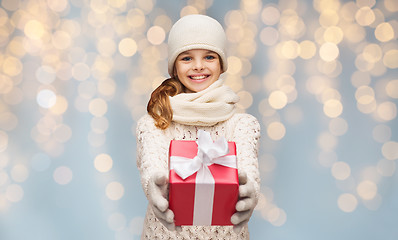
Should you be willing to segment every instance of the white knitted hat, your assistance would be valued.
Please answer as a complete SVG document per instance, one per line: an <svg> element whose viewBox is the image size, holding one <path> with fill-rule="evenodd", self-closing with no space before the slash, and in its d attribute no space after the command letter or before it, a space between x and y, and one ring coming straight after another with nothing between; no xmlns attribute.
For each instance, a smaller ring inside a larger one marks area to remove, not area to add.
<svg viewBox="0 0 398 240"><path fill-rule="evenodd" d="M185 51L193 49L207 49L216 52L221 58L223 68L222 72L226 71L228 66L227 61L225 47L226 49L226 36L223 28L219 22L208 16L196 14L184 16L174 24L169 33L168 42L168 71L170 76L174 77L174 63L179 54Z"/></svg>

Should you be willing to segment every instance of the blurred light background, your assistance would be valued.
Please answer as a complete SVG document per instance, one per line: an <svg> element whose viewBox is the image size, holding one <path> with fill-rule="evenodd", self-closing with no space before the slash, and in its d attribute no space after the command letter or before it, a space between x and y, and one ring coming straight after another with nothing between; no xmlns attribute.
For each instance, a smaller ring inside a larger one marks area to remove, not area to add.
<svg viewBox="0 0 398 240"><path fill-rule="evenodd" d="M228 34L229 68L224 75L226 82L240 95L239 111L254 114L261 122L262 136L259 160L262 181L261 198L250 222L251 239L288 240L352 240L398 240L398 126L397 115L398 93L398 0L364 0L350 1L328 0L301 1L297 0L213 0L169 0L1 0L0 12L0 240L92 240L124 240L139 239L147 203L141 187L139 174L135 164L135 128L137 119L144 114L151 91L167 77L167 35L173 23L181 16L193 13L207 14L219 20Z"/></svg>

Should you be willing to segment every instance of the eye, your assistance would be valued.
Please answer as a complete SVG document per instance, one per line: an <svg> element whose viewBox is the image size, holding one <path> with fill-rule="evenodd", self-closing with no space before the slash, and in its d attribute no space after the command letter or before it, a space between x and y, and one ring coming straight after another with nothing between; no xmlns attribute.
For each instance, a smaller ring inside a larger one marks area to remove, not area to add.
<svg viewBox="0 0 398 240"><path fill-rule="evenodd" d="M182 57L181 60L184 61L188 61L192 60L192 58L188 56L184 56L186 57Z"/></svg>
<svg viewBox="0 0 398 240"><path fill-rule="evenodd" d="M212 55L209 55L204 58L207 60L211 60L216 59L216 57Z"/></svg>

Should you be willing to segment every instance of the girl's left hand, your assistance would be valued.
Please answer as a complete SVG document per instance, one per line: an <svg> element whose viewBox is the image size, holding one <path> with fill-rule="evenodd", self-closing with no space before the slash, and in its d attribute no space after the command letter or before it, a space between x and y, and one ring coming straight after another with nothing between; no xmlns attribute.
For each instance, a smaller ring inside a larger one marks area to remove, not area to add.
<svg viewBox="0 0 398 240"><path fill-rule="evenodd" d="M153 213L158 219L168 230L173 231L175 230L174 219L174 214L169 208L169 203L167 199L168 191L168 178L166 174L158 172L155 172L149 180L148 185L148 195L149 201L152 206Z"/></svg>
<svg viewBox="0 0 398 240"><path fill-rule="evenodd" d="M239 198L236 207L237 212L231 216L231 221L233 225L234 223L233 229L238 235L245 224L247 224L258 201L256 197L255 190L253 183L247 181L247 174L244 172L239 172Z"/></svg>

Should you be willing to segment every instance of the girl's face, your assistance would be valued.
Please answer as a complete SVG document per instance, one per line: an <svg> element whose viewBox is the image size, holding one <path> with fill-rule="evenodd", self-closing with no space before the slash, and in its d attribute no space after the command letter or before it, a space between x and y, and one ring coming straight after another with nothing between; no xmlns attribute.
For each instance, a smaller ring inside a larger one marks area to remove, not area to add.
<svg viewBox="0 0 398 240"><path fill-rule="evenodd" d="M203 49L192 49L194 50L189 50L182 53L178 56L175 62L175 71L179 80L186 88L185 92L190 93L202 91L208 87L217 80L218 80L221 73L221 69L220 60L218 54L212 51Z"/></svg>

